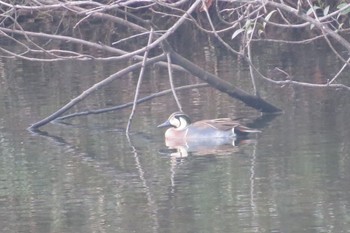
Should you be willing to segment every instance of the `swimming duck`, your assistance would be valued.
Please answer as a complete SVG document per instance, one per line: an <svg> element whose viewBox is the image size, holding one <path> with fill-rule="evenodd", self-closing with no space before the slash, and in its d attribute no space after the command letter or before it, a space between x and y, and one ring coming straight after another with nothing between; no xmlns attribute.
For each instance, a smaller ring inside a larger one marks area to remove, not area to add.
<svg viewBox="0 0 350 233"><path fill-rule="evenodd" d="M190 117L186 114L182 112L175 112L170 115L169 119L157 127L172 127L167 129L165 133L165 138L169 140L170 139L189 139L194 140L199 139L222 138L233 138L241 136L245 136L249 133L257 133L262 131L244 126L233 120L229 118L222 118L206 120L203 120L192 123Z"/></svg>

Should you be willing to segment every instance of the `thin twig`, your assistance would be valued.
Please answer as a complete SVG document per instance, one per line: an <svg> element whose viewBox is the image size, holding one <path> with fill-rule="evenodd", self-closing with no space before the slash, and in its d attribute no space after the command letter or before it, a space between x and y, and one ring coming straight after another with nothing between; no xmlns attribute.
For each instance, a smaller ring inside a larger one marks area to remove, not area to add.
<svg viewBox="0 0 350 233"><path fill-rule="evenodd" d="M247 41L247 55L250 61L252 61L252 55L251 42L253 35L254 34L257 22L257 19L255 19L254 26L250 36ZM253 68L252 66L249 66L249 69L252 83L255 95L258 96L260 96L256 85L256 81Z"/></svg>
<svg viewBox="0 0 350 233"><path fill-rule="evenodd" d="M126 134L129 134L129 132L132 120L136 107L136 103L138 98L139 92L143 77L144 73L146 67L145 64L147 60L149 51L147 48L144 54L142 63L139 75L138 81L136 86L134 98L133 105L128 121L126 129ZM153 29L152 27L149 35L149 39L146 48L152 43L153 37Z"/></svg>
<svg viewBox="0 0 350 233"><path fill-rule="evenodd" d="M347 62L343 64L342 68L338 71L336 75L330 80L328 84L331 84L336 80L346 67L348 67L348 63L350 62L350 58L348 58Z"/></svg>
<svg viewBox="0 0 350 233"><path fill-rule="evenodd" d="M350 43L338 34L338 33L331 30L325 25L321 23L315 19L311 17L306 15L305 13L301 13L296 9L293 8L286 5L271 1L268 1L267 4L273 7L279 8L283 10L293 14L297 17L302 19L310 23L310 24L314 24L316 27L322 31L324 31L330 36L334 39L340 44L346 48L349 53L350 51Z"/></svg>
<svg viewBox="0 0 350 233"><path fill-rule="evenodd" d="M175 88L174 86L172 72L172 68L171 63L172 65L170 53L165 54L167 55L168 69L169 80L173 96L174 97L178 107L180 111L182 111L182 107L180 102L176 94Z"/></svg>

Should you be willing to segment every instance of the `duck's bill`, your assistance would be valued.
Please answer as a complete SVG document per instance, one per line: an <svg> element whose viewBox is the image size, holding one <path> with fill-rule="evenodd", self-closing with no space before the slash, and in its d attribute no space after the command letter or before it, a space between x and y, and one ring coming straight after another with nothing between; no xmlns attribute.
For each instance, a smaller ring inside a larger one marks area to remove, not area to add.
<svg viewBox="0 0 350 233"><path fill-rule="evenodd" d="M171 125L169 121L167 121L157 126L159 128L166 127L170 127Z"/></svg>

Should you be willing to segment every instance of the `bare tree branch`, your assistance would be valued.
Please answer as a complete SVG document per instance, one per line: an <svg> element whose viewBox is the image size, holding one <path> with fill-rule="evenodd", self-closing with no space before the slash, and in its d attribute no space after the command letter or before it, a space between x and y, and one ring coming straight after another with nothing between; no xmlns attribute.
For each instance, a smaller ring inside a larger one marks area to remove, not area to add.
<svg viewBox="0 0 350 233"><path fill-rule="evenodd" d="M38 128L54 120L70 109L75 105L83 100L93 92L108 84L117 78L124 76L126 74L142 67L142 64L147 65L153 64L164 59L166 55L159 55L159 56L149 59L143 63L144 62L140 62L130 66L122 70L95 84L91 87L86 90L54 113L40 121L33 124L29 127L29 130L33 130Z"/></svg>
<svg viewBox="0 0 350 233"><path fill-rule="evenodd" d="M79 116L84 116L88 115L106 113L112 111L120 110L128 107L133 106L134 102L130 102L128 103L123 104L116 106L102 109L94 110L89 110L75 113L69 114L56 118L55 121L62 121L71 118ZM137 100L135 104L140 104L149 100L172 93L173 92L172 88L167 90L161 91L142 98ZM175 90L178 91L197 88L208 87L208 84L204 83L199 83L201 84L185 85L187 86L176 87Z"/></svg>

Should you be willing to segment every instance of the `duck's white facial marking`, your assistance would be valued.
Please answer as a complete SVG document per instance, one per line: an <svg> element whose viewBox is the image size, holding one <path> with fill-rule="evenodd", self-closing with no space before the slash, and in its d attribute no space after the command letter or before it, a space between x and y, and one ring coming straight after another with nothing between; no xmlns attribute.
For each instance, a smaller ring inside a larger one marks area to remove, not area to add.
<svg viewBox="0 0 350 233"><path fill-rule="evenodd" d="M180 117L178 118L179 126L177 128L178 130L182 130L186 128L188 125L188 123L186 119L182 117Z"/></svg>
<svg viewBox="0 0 350 233"><path fill-rule="evenodd" d="M170 124L176 128L180 127L181 123L178 118L174 117L171 117L169 120Z"/></svg>
<svg viewBox="0 0 350 233"><path fill-rule="evenodd" d="M188 120L185 117L181 116L175 116L177 115L173 116L169 119L170 124L176 128L178 130L182 130L186 128L189 124Z"/></svg>

